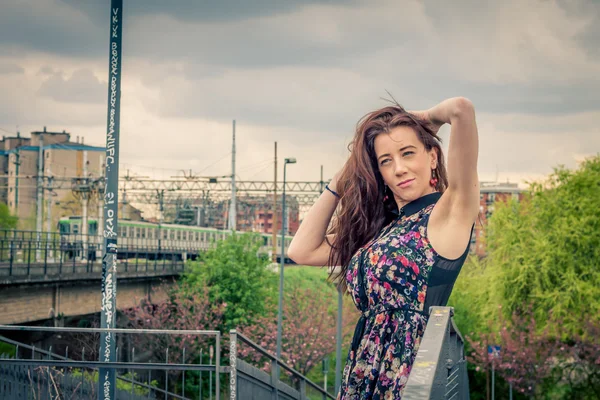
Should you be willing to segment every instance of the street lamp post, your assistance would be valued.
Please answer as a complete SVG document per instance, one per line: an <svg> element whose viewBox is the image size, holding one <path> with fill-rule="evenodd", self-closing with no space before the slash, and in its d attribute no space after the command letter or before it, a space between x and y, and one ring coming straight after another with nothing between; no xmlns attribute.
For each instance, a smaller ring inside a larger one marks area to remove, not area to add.
<svg viewBox="0 0 600 400"><path fill-rule="evenodd" d="M286 168L287 164L292 164L296 163L296 158L286 158L284 161L283 188L282 211L282 220L281 243L281 256L279 292L278 311L277 336L277 346L276 355L278 359L281 359L282 335L282 313L283 297L284 275L285 253L285 242L286 220L285 216L286 210L286 191L285 187L286 181ZM276 379L279 380L279 371L280 373L279 365L277 365Z"/></svg>

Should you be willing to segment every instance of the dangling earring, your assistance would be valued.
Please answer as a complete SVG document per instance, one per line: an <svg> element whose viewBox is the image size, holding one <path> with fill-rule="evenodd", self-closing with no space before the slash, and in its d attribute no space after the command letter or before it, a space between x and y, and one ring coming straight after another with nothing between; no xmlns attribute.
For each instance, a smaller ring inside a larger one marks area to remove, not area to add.
<svg viewBox="0 0 600 400"><path fill-rule="evenodd" d="M386 185L384 189L384 193L383 202L385 203L389 198L388 194L387 193L387 187Z"/></svg>
<svg viewBox="0 0 600 400"><path fill-rule="evenodd" d="M438 180L435 175L435 169L432 169L432 178L430 180L430 185L435 188L437 186Z"/></svg>

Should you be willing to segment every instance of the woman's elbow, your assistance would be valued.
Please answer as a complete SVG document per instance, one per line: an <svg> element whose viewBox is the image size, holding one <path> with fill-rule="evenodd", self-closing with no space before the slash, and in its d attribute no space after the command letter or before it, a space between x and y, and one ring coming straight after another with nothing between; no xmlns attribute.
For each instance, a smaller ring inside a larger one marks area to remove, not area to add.
<svg viewBox="0 0 600 400"><path fill-rule="evenodd" d="M303 262L301 254L293 245L294 244L290 244L287 251L287 258L291 259L292 260L297 264L302 264Z"/></svg>

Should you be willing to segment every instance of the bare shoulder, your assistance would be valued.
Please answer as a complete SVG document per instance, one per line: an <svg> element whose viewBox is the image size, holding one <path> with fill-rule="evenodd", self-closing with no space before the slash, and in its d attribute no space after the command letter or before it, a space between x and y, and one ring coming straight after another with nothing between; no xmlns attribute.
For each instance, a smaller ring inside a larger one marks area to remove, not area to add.
<svg viewBox="0 0 600 400"><path fill-rule="evenodd" d="M463 255L470 241L472 227L476 220L479 209L479 189L477 186L477 190L473 190L468 196L461 196L460 193L447 190L440 198L431 212L427 228L427 234L430 242L434 250L441 256L451 260L456 259Z"/></svg>

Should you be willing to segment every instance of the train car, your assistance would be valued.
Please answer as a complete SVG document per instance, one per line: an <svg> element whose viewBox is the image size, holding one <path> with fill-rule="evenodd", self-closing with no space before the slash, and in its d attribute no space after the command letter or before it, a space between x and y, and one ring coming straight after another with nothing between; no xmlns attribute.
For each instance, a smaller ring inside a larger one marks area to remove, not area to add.
<svg viewBox="0 0 600 400"><path fill-rule="evenodd" d="M159 224L142 221L123 220L118 222L118 239L119 257L125 258L134 257L147 257L152 258L175 254L179 257L186 258L195 258L199 252L215 246L216 242L230 235L232 231L204 227L170 224ZM82 216L70 216L59 219L58 228L63 245L79 249L85 243L89 251L101 249L102 237L98 230L98 221L94 218L88 218L87 237L82 236ZM273 246L272 235L265 233L259 233L263 241L259 252L271 255ZM278 234L276 247L278 258L281 250L281 236ZM285 236L285 254L293 236ZM290 262L286 255L286 262Z"/></svg>

